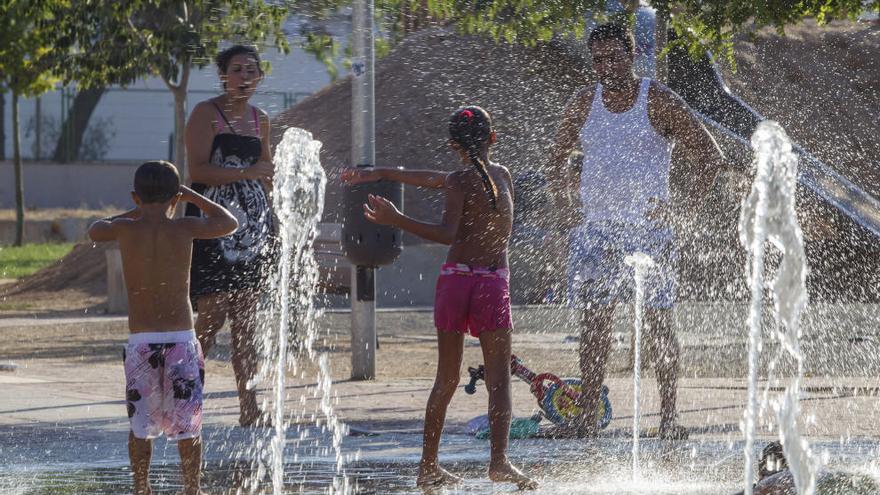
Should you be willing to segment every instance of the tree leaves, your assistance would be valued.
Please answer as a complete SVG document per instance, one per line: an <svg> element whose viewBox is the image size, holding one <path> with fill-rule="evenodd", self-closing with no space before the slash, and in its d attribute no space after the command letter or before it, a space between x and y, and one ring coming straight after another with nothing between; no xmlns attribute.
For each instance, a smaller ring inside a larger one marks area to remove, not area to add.
<svg viewBox="0 0 880 495"><path fill-rule="evenodd" d="M64 45L64 41L55 28L56 19L48 1L30 1L0 0L0 43L0 86L4 86L20 96L29 97L36 96L52 89L57 79L60 52L55 48Z"/></svg>
<svg viewBox="0 0 880 495"><path fill-rule="evenodd" d="M180 85L184 67L204 67L211 64L223 41L251 43L268 43L285 53L290 52L282 24L288 15L288 5L280 2L220 0L129 0L122 2L111 0L82 0L67 10L72 20L67 26L68 35L75 39L75 49L71 56L71 64L63 71L66 81L76 81L84 86L115 84L126 85L148 75L159 75L171 86Z"/></svg>
<svg viewBox="0 0 880 495"><path fill-rule="evenodd" d="M766 26L773 26L783 34L785 26L798 22L805 17L815 17L820 24L842 18L853 19L866 10L880 11L880 0L746 0L733 2L726 0L651 0L647 3L656 9L659 15L670 15L670 25L677 33L676 39L670 46L684 46L694 55L702 55L707 49L718 58L733 63L733 40L736 35L752 33ZM593 0L430 0L428 4L434 16L455 21L460 30L466 33L486 35L495 40L531 46L558 36L580 36L584 34L585 22L590 13L604 12L606 2Z"/></svg>

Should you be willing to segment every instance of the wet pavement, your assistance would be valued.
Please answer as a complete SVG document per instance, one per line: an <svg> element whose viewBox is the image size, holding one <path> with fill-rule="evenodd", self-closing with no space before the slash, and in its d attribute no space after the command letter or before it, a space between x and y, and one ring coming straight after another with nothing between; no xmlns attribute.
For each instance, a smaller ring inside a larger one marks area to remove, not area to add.
<svg viewBox="0 0 880 495"><path fill-rule="evenodd" d="M690 306L678 312L679 322L692 322L702 314L703 322L678 331L684 346L679 395L680 420L690 431L690 440L675 443L643 438L643 482L631 481L632 386L627 369L628 353L627 312L619 312L608 381L615 419L597 440L519 440L511 442L511 458L543 481L540 493L731 493L740 488L742 476L742 435L739 428L746 394L743 369L746 331L738 328L740 305L725 309ZM1 356L13 356L18 368L0 376L0 494L105 494L130 492L126 442L128 427L122 395L121 364L113 353L126 336L123 320L44 321L15 325L0 321ZM353 432L343 440L345 477L355 493L412 493L421 442L421 419L432 379L435 348L429 318L423 311L380 314L380 378L370 382L347 381L346 314L329 314L322 317L326 338L321 344L333 355L335 411ZM877 307L827 307L805 317L808 343L832 355L812 360L813 370L805 382L803 427L816 452L826 452L829 465L875 474L880 472L875 462L880 452L880 401L878 397L876 331ZM256 472L254 445L267 442L274 430L237 428L237 403L233 379L222 340L209 362L204 431L207 493L232 493ZM328 433L316 426L313 418L321 418L313 370L304 365L288 386L287 405L296 423L288 429L285 465L286 491L293 493L324 493L338 475ZM450 406L440 460L469 481L450 493L510 492L514 487L485 481L488 444L465 433L466 421L485 412L486 392L480 387L474 396L458 393ZM514 350L540 371L551 370L563 375L575 365L577 343L570 315L539 308L519 308ZM176 447L158 439L153 460L156 493L173 493L178 484ZM655 383L649 372L643 383L641 431L657 425L659 406ZM526 383L513 382L515 416L530 416L537 408ZM465 348L465 366L479 363L479 349L470 344ZM770 414L766 414L760 442L772 440ZM55 345L33 343L49 333Z"/></svg>

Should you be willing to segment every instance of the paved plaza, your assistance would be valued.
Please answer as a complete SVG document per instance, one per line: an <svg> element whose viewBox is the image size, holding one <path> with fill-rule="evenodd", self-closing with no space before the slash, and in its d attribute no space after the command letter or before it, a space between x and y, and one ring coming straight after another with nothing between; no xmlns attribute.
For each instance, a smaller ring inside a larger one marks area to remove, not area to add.
<svg viewBox="0 0 880 495"><path fill-rule="evenodd" d="M57 319L0 319L0 363L15 363L14 371L0 371L0 464L7 468L0 478L0 493L38 493L33 486L62 484L68 473L107 469L115 480L126 480L128 426L123 398L121 346L127 337L125 318L97 317ZM403 492L413 487L413 468L419 459L422 414L433 379L436 349L429 310L379 311L378 379L371 381L349 381L348 312L327 312L320 317L316 351L328 353L332 373L334 413L349 427L341 447L348 473L364 473L361 493ZM677 308L676 318L683 349L679 397L680 419L691 435L686 443L643 439L647 469L686 477L686 489L671 483L668 493L728 493L739 487L742 465L740 424L746 398L746 351L745 306L738 304L690 304ZM852 305L828 305L812 307L804 319L807 360L802 428L820 451L827 451L828 462L871 471L880 433L878 366L877 307ZM632 315L624 309L616 314L615 337L607 380L615 418L597 440L532 439L512 442L511 453L517 462L538 470L549 490L576 493L616 493L595 483L583 489L584 473L600 473L600 478L628 468L632 429L632 379L629 331ZM226 332L208 359L204 425L209 494L212 468L255 459L254 446L269 439L275 430L238 428L238 408ZM315 364L305 359L289 379L286 405L294 424L288 430L287 470L306 469L300 476L333 478L335 458L329 434L317 425L324 423ZM515 309L514 352L535 371L573 377L578 363L575 317L562 308L524 307ZM441 456L479 481L488 455L488 444L467 434L466 421L486 411L486 392L481 386L474 396L459 392L451 402ZM643 373L641 430L647 432L659 422L659 400L649 364ZM517 417L531 416L538 408L525 383L514 381L514 412ZM177 456L174 446L159 440L152 463L173 479ZM476 340L466 340L464 369L482 362ZM768 333L764 363L778 351ZM475 481L472 493L492 489ZM772 439L774 434L763 431L761 441ZM219 479L212 486L229 486Z"/></svg>

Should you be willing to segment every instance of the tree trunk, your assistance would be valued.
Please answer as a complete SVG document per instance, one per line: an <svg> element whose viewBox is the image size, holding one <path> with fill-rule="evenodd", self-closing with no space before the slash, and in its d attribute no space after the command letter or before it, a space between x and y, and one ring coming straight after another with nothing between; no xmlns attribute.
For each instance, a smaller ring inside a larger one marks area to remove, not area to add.
<svg viewBox="0 0 880 495"><path fill-rule="evenodd" d="M5 154L6 150L5 145L6 134L5 129L5 89L0 88L0 161L7 159Z"/></svg>
<svg viewBox="0 0 880 495"><path fill-rule="evenodd" d="M18 95L14 90L12 93L12 112L13 134L13 156L15 180L16 216L15 246L22 246L24 234L24 196L22 166L20 147L20 127L18 101L19 101Z"/></svg>
<svg viewBox="0 0 880 495"><path fill-rule="evenodd" d="M189 184L186 162L185 137L186 105L186 87L179 87L173 91L175 105L174 122L174 136L175 140L174 145L175 164L179 171L182 180Z"/></svg>
<svg viewBox="0 0 880 495"><path fill-rule="evenodd" d="M182 180L185 184L190 184L186 163L185 135L186 113L186 98L190 71L191 57L185 57L182 63L179 80L176 84L163 76L164 81L174 97L175 106L174 111L174 159Z"/></svg>
<svg viewBox="0 0 880 495"><path fill-rule="evenodd" d="M41 99L38 95L35 100L35 140L34 159L39 161L42 157L42 117Z"/></svg>
<svg viewBox="0 0 880 495"><path fill-rule="evenodd" d="M61 127L60 133L52 159L57 162L66 163L75 160L78 156L89 121L93 113L106 89L103 87L85 88L78 92L74 100L71 110Z"/></svg>

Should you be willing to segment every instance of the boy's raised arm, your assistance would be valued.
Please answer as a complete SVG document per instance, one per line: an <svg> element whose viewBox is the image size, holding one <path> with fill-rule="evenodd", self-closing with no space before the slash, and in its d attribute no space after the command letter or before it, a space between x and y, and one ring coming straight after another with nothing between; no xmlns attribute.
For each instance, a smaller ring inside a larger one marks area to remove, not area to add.
<svg viewBox="0 0 880 495"><path fill-rule="evenodd" d="M194 204L204 213L205 217L185 217L178 220L189 230L194 239L208 239L222 237L235 231L238 227L238 221L227 209L197 193L188 187L181 185L181 200Z"/></svg>

